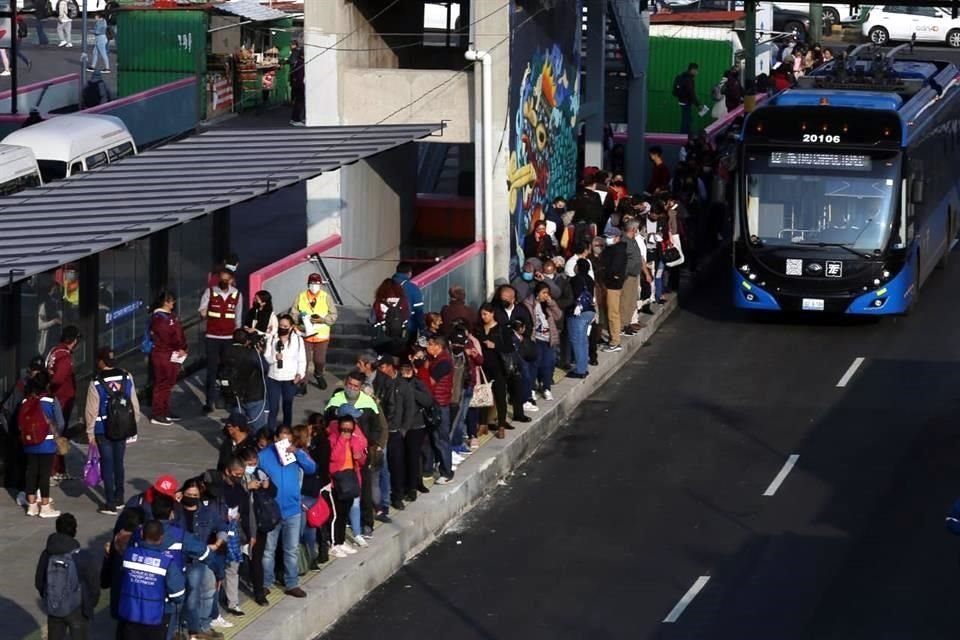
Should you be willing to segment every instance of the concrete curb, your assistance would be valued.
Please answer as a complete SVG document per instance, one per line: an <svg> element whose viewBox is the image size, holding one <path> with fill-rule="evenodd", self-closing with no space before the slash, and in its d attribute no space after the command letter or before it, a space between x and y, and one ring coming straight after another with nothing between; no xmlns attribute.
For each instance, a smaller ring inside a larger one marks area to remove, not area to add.
<svg viewBox="0 0 960 640"><path fill-rule="evenodd" d="M235 640L310 640L321 634L372 590L392 576L407 561L431 543L458 516L469 510L497 485L497 481L508 474L528 457L542 441L555 432L573 413L575 409L636 354L677 307L677 296L672 296L636 337L623 339L624 350L617 354L601 356L599 366L593 367L588 378L581 380L565 379L555 386L557 400L548 408L542 401L540 411L531 423L512 432L503 440L492 440L472 455L458 468L455 483L437 487L401 512L392 512L393 524L378 527L370 547L353 556L337 560L303 585L308 594L306 599L284 598L266 613L234 636Z"/></svg>

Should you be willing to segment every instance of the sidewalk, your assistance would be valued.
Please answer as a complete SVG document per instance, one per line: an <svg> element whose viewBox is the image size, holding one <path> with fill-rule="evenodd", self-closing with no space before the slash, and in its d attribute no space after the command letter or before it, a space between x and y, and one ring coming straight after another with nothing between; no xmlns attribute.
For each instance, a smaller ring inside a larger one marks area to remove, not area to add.
<svg viewBox="0 0 960 640"><path fill-rule="evenodd" d="M244 596L245 617L223 616L237 625L223 632L227 637L245 640L308 640L320 634L366 594L402 566L404 562L428 545L455 517L471 508L572 414L574 410L639 350L678 305L675 297L670 297L635 338L624 339L624 352L600 355L600 363L585 380L564 379L554 387L555 401L542 402L531 423L520 425L503 440L489 439L458 468L455 483L434 489L401 512L392 511L393 524L378 525L369 548L343 560L332 560L319 572L311 572L301 579L308 597L301 600L271 596L271 606L262 609ZM180 482L215 466L224 411L205 416L200 412L203 384L202 372L180 382L173 395L173 410L184 418L181 424L165 428L143 423L138 443L127 447L127 498L147 487L159 475L172 472ZM7 561L0 582L0 613L6 624L5 638L45 638L44 618L33 585L36 561L49 533L53 531L53 521L26 517L11 497L0 504L0 552ZM116 518L96 513L97 497L78 480L72 480L52 489L56 508L76 514L79 524L78 539L85 548L100 548L108 539ZM295 407L299 416L321 409L333 390L333 385L324 393L312 387L306 398L298 398ZM104 591L93 628L92 638L112 637L113 624L107 610L108 593ZM87 446L75 445L67 464L72 475L80 477Z"/></svg>

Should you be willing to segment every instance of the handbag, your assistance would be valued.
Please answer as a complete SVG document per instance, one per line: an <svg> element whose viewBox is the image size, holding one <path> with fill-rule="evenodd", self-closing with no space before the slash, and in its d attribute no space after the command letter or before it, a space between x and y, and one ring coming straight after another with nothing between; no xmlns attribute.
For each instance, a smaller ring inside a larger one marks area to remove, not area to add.
<svg viewBox="0 0 960 640"><path fill-rule="evenodd" d="M472 397L469 404L469 408L482 408L489 407L494 405L494 400L492 388L492 382L488 381L485 373L482 367L478 367L479 378L474 388Z"/></svg>
<svg viewBox="0 0 960 640"><path fill-rule="evenodd" d="M669 241L664 241L663 246L663 251L662 260L667 267L675 267L683 264L685 259L682 251L680 237L678 234L670 234Z"/></svg>
<svg viewBox="0 0 960 640"><path fill-rule="evenodd" d="M96 444L91 443L88 448L87 458L84 467L84 484L89 487L94 487L100 484L101 480L100 455Z"/></svg>
<svg viewBox="0 0 960 640"><path fill-rule="evenodd" d="M324 497L320 494L315 504L308 509L306 513L307 525L311 528L318 529L324 526L328 521L331 515L331 510L329 505Z"/></svg>
<svg viewBox="0 0 960 640"><path fill-rule="evenodd" d="M431 405L422 409L421 413L424 420L424 423L427 428L436 429L442 424L442 415L440 409L440 407L435 404L431 404Z"/></svg>
<svg viewBox="0 0 960 640"><path fill-rule="evenodd" d="M337 499L342 500L352 500L360 497L360 487L357 473L351 469L346 469L333 473L332 478Z"/></svg>
<svg viewBox="0 0 960 640"><path fill-rule="evenodd" d="M70 442L67 437L61 436L57 436L55 440L57 450L57 454L61 456L65 456L69 454L70 448Z"/></svg>

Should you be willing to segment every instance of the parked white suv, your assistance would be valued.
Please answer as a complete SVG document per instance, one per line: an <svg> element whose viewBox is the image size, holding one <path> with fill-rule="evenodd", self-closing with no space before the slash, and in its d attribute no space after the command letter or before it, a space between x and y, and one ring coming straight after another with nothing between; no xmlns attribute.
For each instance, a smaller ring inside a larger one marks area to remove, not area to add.
<svg viewBox="0 0 960 640"><path fill-rule="evenodd" d="M898 41L910 41L915 33L917 42L944 42L954 48L960 48L960 21L952 18L950 11L934 7L919 7L896 5L872 6L862 24L862 34L873 43L880 45Z"/></svg>

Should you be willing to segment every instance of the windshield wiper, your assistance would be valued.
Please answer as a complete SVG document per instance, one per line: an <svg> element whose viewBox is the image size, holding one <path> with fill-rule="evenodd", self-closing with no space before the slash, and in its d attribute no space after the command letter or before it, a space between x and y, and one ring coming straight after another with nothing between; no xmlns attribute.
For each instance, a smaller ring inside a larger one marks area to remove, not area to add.
<svg viewBox="0 0 960 640"><path fill-rule="evenodd" d="M828 247L838 247L860 258L869 259L873 257L872 255L862 253L843 243L819 242L794 242L789 246L810 246L823 248Z"/></svg>

